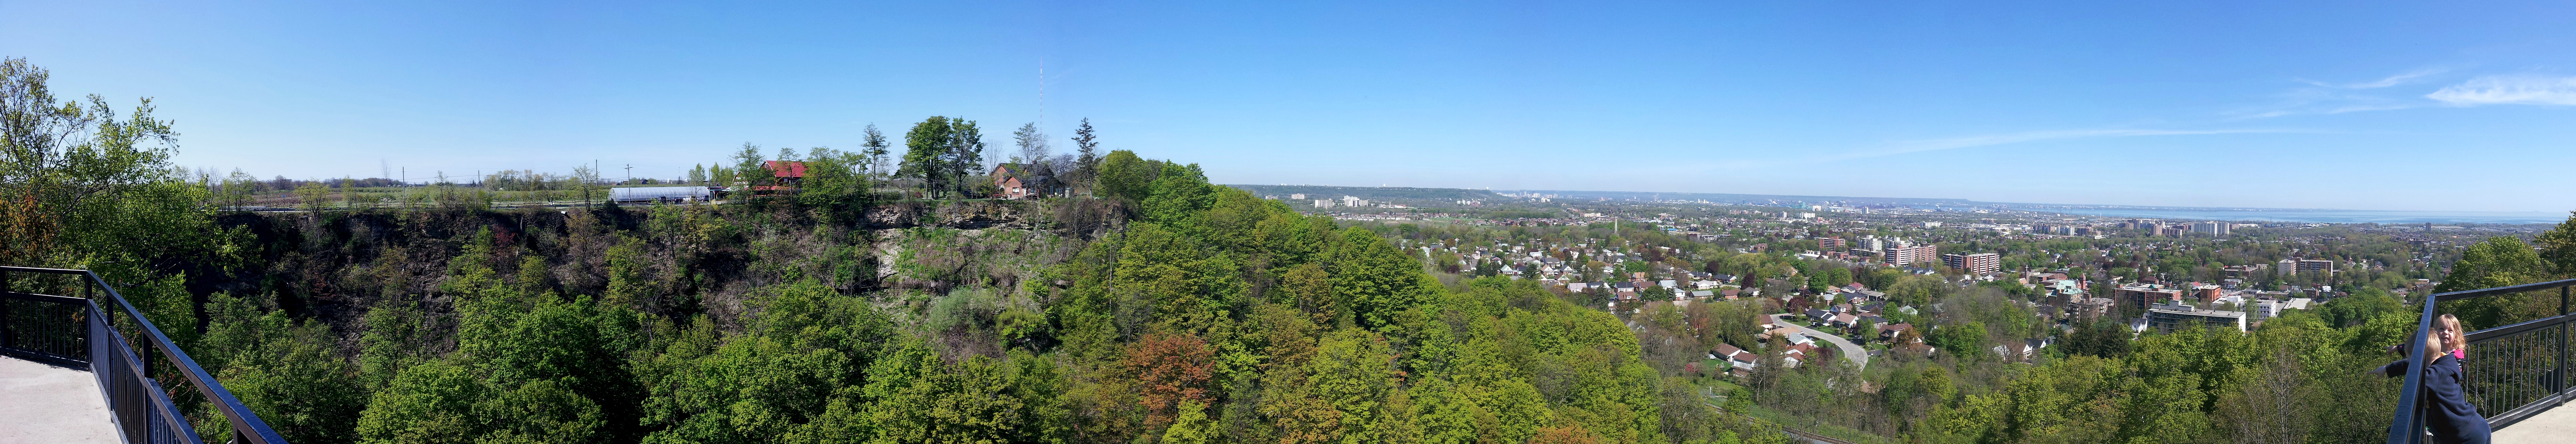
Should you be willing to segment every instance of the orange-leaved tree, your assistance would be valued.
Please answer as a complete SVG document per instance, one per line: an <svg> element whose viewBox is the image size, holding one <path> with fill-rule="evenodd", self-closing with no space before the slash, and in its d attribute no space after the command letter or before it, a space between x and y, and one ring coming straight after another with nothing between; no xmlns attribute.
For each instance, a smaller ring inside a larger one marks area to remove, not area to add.
<svg viewBox="0 0 2576 444"><path fill-rule="evenodd" d="M1141 402L1147 411L1146 425L1150 430L1170 424L1174 420L1177 406L1184 401L1205 405L1212 404L1209 387L1213 372L1213 352L1205 340L1192 336L1172 334L1151 334L1134 343L1123 366L1137 377Z"/></svg>

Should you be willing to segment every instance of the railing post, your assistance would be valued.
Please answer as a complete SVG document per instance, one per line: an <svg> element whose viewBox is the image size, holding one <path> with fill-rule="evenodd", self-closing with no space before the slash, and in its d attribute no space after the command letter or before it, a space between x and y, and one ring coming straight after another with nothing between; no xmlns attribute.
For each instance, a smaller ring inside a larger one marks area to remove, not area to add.
<svg viewBox="0 0 2576 444"><path fill-rule="evenodd" d="M0 347L7 347L16 343L14 336L11 332L9 320L10 320L8 305L5 299L0 299ZM10 292L9 276L7 270L0 270L0 293Z"/></svg>

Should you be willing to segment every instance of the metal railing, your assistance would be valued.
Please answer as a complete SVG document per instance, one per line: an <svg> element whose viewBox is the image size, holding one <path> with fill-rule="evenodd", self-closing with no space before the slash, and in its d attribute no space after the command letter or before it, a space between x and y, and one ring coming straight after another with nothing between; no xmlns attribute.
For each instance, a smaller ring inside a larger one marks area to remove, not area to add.
<svg viewBox="0 0 2576 444"><path fill-rule="evenodd" d="M90 271L0 266L0 354L91 371L123 442L131 444L204 443L154 374L153 355L163 358L159 364L175 370L230 422L232 444L286 444L285 440L261 420L102 279ZM13 278L31 275L67 276L78 281L78 290L84 297L41 294L12 288ZM115 313L100 308L100 301L113 303L128 322L120 328ZM135 344L125 337L128 330L144 341Z"/></svg>
<svg viewBox="0 0 2576 444"><path fill-rule="evenodd" d="M2462 369L2464 393L2479 412L2486 412L2490 428L2503 428L2576 398L2576 391L2570 391L2570 341L2576 315L2568 314L2571 287L2576 287L2576 279L2436 294L2423 303L2417 331L2403 347L2421 350L2442 302L2552 290L2558 290L2559 302L2556 314L2539 319L2467 333L2469 357ZM2422 396L2424 370L2433 358L2424 353L2410 353L2411 365L2403 385L2388 437L2389 444L2411 444L2423 440Z"/></svg>

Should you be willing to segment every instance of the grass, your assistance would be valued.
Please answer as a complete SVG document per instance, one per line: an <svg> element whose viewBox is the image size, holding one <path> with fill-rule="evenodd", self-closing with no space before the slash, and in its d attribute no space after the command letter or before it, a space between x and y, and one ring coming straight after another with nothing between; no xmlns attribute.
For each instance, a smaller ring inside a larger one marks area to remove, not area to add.
<svg viewBox="0 0 2576 444"><path fill-rule="evenodd" d="M1757 406L1749 412L1750 416L1787 427L1798 429L1802 431L1857 443L1870 444L1899 444L1903 441L1880 436L1841 426L1830 424L1809 424L1812 422L1787 413L1763 407Z"/></svg>
<svg viewBox="0 0 2576 444"><path fill-rule="evenodd" d="M1749 416L1776 424L1812 433L1863 444L1897 444L1903 441L1831 424L1818 424L1785 412L1755 405L1749 412L1743 412ZM1721 379L1711 378L1695 378L1698 384L1723 396L1739 387L1739 385Z"/></svg>

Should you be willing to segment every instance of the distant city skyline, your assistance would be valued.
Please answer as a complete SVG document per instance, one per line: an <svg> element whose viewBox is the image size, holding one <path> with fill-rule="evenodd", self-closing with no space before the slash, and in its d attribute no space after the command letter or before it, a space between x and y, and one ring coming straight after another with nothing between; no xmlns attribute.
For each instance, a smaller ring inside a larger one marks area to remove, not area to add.
<svg viewBox="0 0 2576 444"><path fill-rule="evenodd" d="M1092 118L1106 147L1203 165L1215 182L1909 197L2112 205L2520 212L2576 210L2576 176L2576 45L2576 4L2522 1L2470 5L2199 2L2107 5L2042 2L1965 4L1439 3L1238 4L1025 2L853 5L826 2L736 5L471 2L424 4L77 2L0 1L0 54L50 69L58 96L102 95L121 109L148 95L181 134L180 165L301 179L379 176L380 165L422 176L516 169L561 172L598 160L609 175L676 177L693 165L718 162L744 142L777 148L857 148L861 129L872 122L893 138L932 114L980 120L998 159L1021 123L1040 122L1062 152L1078 118Z"/></svg>
<svg viewBox="0 0 2576 444"><path fill-rule="evenodd" d="M1864 207L1886 206L1920 208L1935 206L1957 210L1984 208L2089 216L2105 219L2147 219L2177 221L2260 221L2281 222L2414 224L2429 223L2516 224L2556 224L2569 219L2569 212L2531 212L2354 209L2334 208L2221 207L2136 205L2113 203L2053 202L1997 202L1918 196L1859 196L1751 195L1665 191L1598 190L1519 190L1468 188L1411 188L1477 190L1521 195L1538 194L1559 198L1556 202L1566 204L1590 202L1597 197L1610 197L1614 199L1677 200L1705 199L1713 203L1736 203L1742 200L1777 200L1775 206L1788 207L1833 202ZM1285 187L1372 188L1356 186L1280 184ZM1265 188L1271 185L1235 184L1239 187Z"/></svg>

